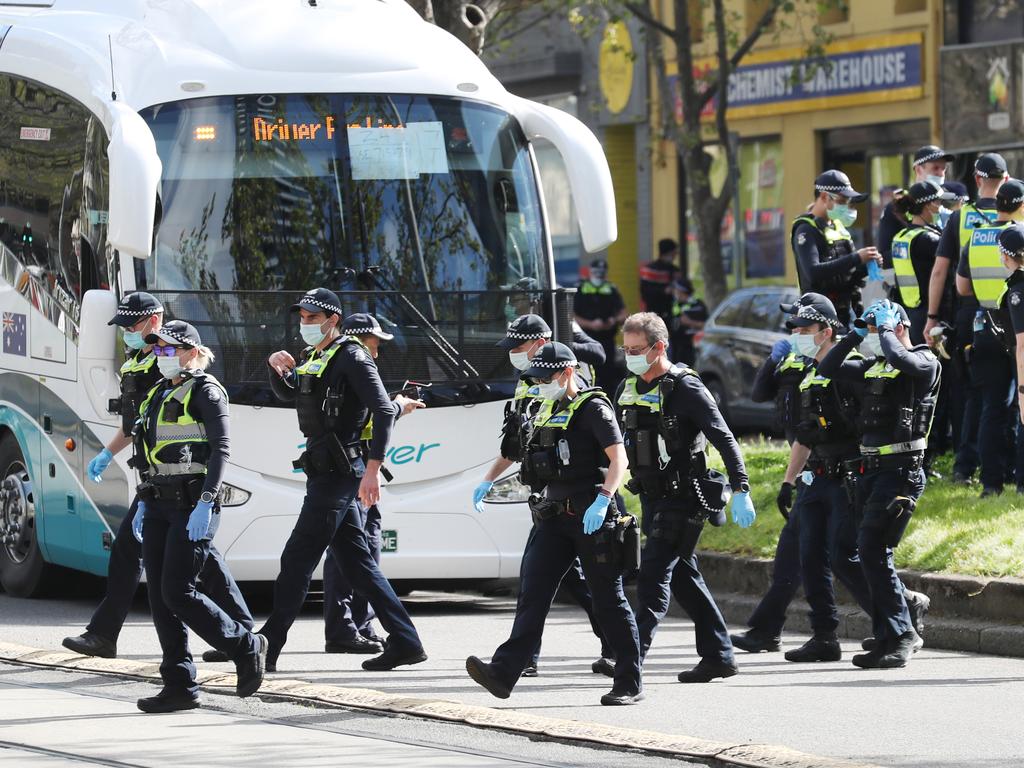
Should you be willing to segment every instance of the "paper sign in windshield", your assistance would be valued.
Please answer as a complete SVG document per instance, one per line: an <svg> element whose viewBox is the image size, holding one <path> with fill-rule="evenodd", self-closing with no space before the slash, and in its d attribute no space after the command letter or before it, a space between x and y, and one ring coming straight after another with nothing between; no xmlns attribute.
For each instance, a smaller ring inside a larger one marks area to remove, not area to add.
<svg viewBox="0 0 1024 768"><path fill-rule="evenodd" d="M347 134L353 180L380 180L413 179L422 174L444 174L449 172L443 127L440 121L408 123L403 127L371 128L363 127L347 127Z"/></svg>

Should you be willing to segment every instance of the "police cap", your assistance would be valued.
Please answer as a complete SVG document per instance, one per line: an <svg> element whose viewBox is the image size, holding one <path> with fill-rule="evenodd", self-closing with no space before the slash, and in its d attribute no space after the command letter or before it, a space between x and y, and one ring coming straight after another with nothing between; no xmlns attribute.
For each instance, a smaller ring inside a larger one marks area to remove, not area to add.
<svg viewBox="0 0 1024 768"><path fill-rule="evenodd" d="M521 375L521 379L550 380L555 374L567 368L578 368L578 362L572 350L567 346L559 342L553 342L543 346L530 362L530 366Z"/></svg>
<svg viewBox="0 0 1024 768"><path fill-rule="evenodd" d="M996 205L997 211L1008 213L1015 211L1024 203L1024 182L1011 178L1004 182L1000 187L996 194Z"/></svg>
<svg viewBox="0 0 1024 768"><path fill-rule="evenodd" d="M956 200L963 202L967 202L969 199L968 191L965 185L959 182L953 181L948 181L943 183L943 188L954 195Z"/></svg>
<svg viewBox="0 0 1024 768"><path fill-rule="evenodd" d="M504 350L511 350L527 341L539 339L551 339L552 331L544 319L538 315L528 314L516 318L509 326L505 337L495 345Z"/></svg>
<svg viewBox="0 0 1024 768"><path fill-rule="evenodd" d="M818 323L824 324L836 328L841 327L834 304L824 295L812 292L804 293L796 302L789 304L780 304L780 309L785 313L792 316L786 320L786 327L790 329L809 326Z"/></svg>
<svg viewBox="0 0 1024 768"><path fill-rule="evenodd" d="M393 334L384 332L380 324L374 315L367 313L355 313L345 318L342 325L342 333L349 336L372 335L386 341L394 339Z"/></svg>
<svg viewBox="0 0 1024 768"><path fill-rule="evenodd" d="M846 174L838 170L827 170L815 179L815 190L819 192L826 192L848 198L851 203L858 203L864 201L868 195L857 191L853 188L849 178Z"/></svg>
<svg viewBox="0 0 1024 768"><path fill-rule="evenodd" d="M341 302L335 293L325 288L316 288L306 292L304 296L295 304L290 307L290 312L298 312L301 308L314 313L323 312L329 314L342 315Z"/></svg>
<svg viewBox="0 0 1024 768"><path fill-rule="evenodd" d="M163 307L155 297L147 292L139 291L125 295L121 300L114 317L109 321L107 325L117 325L123 327L129 327L137 323L142 319L164 311Z"/></svg>
<svg viewBox="0 0 1024 768"><path fill-rule="evenodd" d="M1021 224L1015 223L1001 230L998 235L998 242L999 250L1004 254L1009 257L1019 261L1024 259L1024 228Z"/></svg>
<svg viewBox="0 0 1024 768"><path fill-rule="evenodd" d="M144 340L148 344L152 345L161 340L168 345L177 347L182 346L189 348L197 347L202 345L201 337L195 327L183 320L171 320L166 323L155 333L147 335Z"/></svg>
<svg viewBox="0 0 1024 768"><path fill-rule="evenodd" d="M935 145L927 145L918 149L915 153L913 163L914 167L927 163L936 161L953 162L955 158L952 154L946 152Z"/></svg>
<svg viewBox="0 0 1024 768"><path fill-rule="evenodd" d="M996 153L987 153L980 156L975 163L975 174L981 177L993 179L1003 178L1007 173L1007 167L1005 159L1000 155Z"/></svg>
<svg viewBox="0 0 1024 768"><path fill-rule="evenodd" d="M915 204L924 204L938 200L945 203L949 203L955 201L956 197L953 193L948 191L941 185L929 180L914 183L907 192L908 195Z"/></svg>

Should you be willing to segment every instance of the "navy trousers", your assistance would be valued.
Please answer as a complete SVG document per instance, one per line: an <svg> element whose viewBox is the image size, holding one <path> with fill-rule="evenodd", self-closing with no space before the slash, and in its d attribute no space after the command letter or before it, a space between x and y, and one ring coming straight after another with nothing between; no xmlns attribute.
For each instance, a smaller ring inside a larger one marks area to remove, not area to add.
<svg viewBox="0 0 1024 768"><path fill-rule="evenodd" d="M520 594L510 637L495 651L491 661L492 669L499 679L510 688L515 685L539 644L547 615L560 583L578 556L593 600L593 607L603 634L615 655L614 691L636 694L641 691L640 656L636 622L624 592L621 571L600 552L602 530L590 536L583 533L581 516L563 514L536 523L532 541L525 551L521 572ZM610 520L603 532L614 527Z"/></svg>
<svg viewBox="0 0 1024 768"><path fill-rule="evenodd" d="M790 512L789 518L781 530L777 544L773 563L772 578L769 588L747 621L747 625L752 629L774 637L781 636L786 619L788 608L795 597L801 582L800 541L800 507L796 502Z"/></svg>
<svg viewBox="0 0 1024 768"><path fill-rule="evenodd" d="M376 614L365 596L355 591L343 572L332 549L328 548L324 563L323 578L324 601L323 608L326 641L343 643L352 641L358 636L368 637L374 634L372 624ZM382 526L380 510L375 504L367 510L360 504L358 506L371 555L376 563L380 564L382 541L381 534Z"/></svg>
<svg viewBox="0 0 1024 768"><path fill-rule="evenodd" d="M814 636L830 636L835 634L839 624L839 619L833 584L833 574L843 583L857 602L870 616L872 609L871 594L857 553L856 530L850 510L848 498L841 479L818 475L809 486L801 483L794 509L799 508L800 530L800 558L805 596L810 606L809 616Z"/></svg>
<svg viewBox="0 0 1024 768"><path fill-rule="evenodd" d="M638 588L637 626L639 631L641 656L645 656L651 645L659 623L668 612L670 593L693 621L696 637L696 649L701 658L729 664L734 663L734 653L726 624L700 572L695 554L686 559L681 558L678 552L678 543L664 538L649 536L642 552ZM640 497L645 522L656 514L685 514L685 500L667 499L649 502L642 493Z"/></svg>
<svg viewBox="0 0 1024 768"><path fill-rule="evenodd" d="M976 342L972 351L971 366L972 375L979 388L981 397L981 409L978 433L978 448L981 468L980 477L983 487L1001 489L1014 462L1006 460L1014 454L1008 452L1007 425L1014 422L1012 406L1014 401L1012 360L998 342L989 338L991 334L975 334Z"/></svg>
<svg viewBox="0 0 1024 768"><path fill-rule="evenodd" d="M139 503L137 496L132 502L115 535L110 554L105 595L92 617L86 630L116 643L131 606L143 572L142 547L130 529ZM222 556L211 543L200 575L198 588L233 619L249 629L253 627L253 618L243 597Z"/></svg>
<svg viewBox="0 0 1024 768"><path fill-rule="evenodd" d="M224 612L220 607L197 589L198 579L210 554L210 540L189 541L186 526L192 509L154 503L147 503L144 522L142 551L147 579L147 589L154 624L163 653L160 669L165 688L194 694L199 690L195 678L195 668L188 644L188 628L192 630L211 646L237 662L257 650L256 639L250 629Z"/></svg>
<svg viewBox="0 0 1024 768"><path fill-rule="evenodd" d="M885 532L891 518L888 506L898 496L907 496L915 500L919 499L925 487L925 477L922 470L913 471L897 469L870 471L863 476L861 517L858 534L858 551L870 594L872 622L876 639L888 644L912 628L911 619L904 595L904 588L895 568L892 548L886 544Z"/></svg>
<svg viewBox="0 0 1024 768"><path fill-rule="evenodd" d="M274 608L261 632L270 640L270 658L275 659L286 642L289 630L299 613L307 594L312 574L324 553L329 547L346 580L374 606L380 623L389 635L389 643L403 651L413 652L423 648L419 636L408 614L380 569L371 552L356 496L360 481L359 477L331 473L308 478L307 491L298 519L281 555L281 568L274 587Z"/></svg>

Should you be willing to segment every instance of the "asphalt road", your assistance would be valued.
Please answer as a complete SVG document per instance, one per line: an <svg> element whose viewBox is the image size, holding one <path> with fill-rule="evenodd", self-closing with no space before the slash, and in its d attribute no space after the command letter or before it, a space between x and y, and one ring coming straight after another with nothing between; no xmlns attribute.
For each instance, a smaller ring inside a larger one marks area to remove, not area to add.
<svg viewBox="0 0 1024 768"><path fill-rule="evenodd" d="M431 657L427 663L393 673L366 673L358 668L363 657L323 654L323 623L315 607L303 613L279 662L280 674L327 683L391 691L600 723L609 723L725 742L779 744L808 753L867 761L886 766L939 768L1024 765L1024 742L1019 733L1020 713L1024 710L1024 659L923 650L905 670L866 671L855 668L847 661L857 648L847 643L843 662L800 666L785 662L781 654L740 656L741 674L729 680L689 687L675 682L677 672L696 663L692 630L687 622L669 619L656 639L646 670L647 701L636 707L604 708L597 701L611 683L588 669L599 648L580 610L557 605L548 623L540 678L522 681L508 701L494 699L465 676L464 659L470 653L485 657L508 636L514 601L466 594L414 593L407 601ZM80 632L96 603L95 595L68 600L21 601L0 594L0 639L41 648L57 648L65 635ZM143 601L138 601L118 644L122 657L156 659L158 647ZM403 720L414 733L439 727L435 724ZM270 606L254 600L258 621ZM786 648L800 644L802 637L786 637ZM196 656L204 648L197 639Z"/></svg>

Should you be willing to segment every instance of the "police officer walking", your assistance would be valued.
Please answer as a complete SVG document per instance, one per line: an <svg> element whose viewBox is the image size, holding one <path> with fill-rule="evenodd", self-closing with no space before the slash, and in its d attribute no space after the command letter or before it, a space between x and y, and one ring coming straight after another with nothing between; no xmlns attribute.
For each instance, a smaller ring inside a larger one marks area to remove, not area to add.
<svg viewBox="0 0 1024 768"><path fill-rule="evenodd" d="M512 402L506 403L499 456L485 475L484 480L474 489L473 502L477 512L484 513L483 502L497 480L515 463L522 462L533 419L542 403L539 386L530 386L524 379L519 379ZM529 368L532 360L553 335L550 328L540 315L524 315L513 321L497 347L508 351L510 363L520 374ZM579 559L578 557L562 579L562 585L586 613L595 636L601 641L601 656L591 664L594 673L614 674L614 653L606 641L594 614L592 597L586 582ZM521 674L525 677L537 677L540 648L539 642L530 662ZM523 552L530 547L536 530L534 525L529 535ZM581 390L588 388L582 377L576 383Z"/></svg>
<svg viewBox="0 0 1024 768"><path fill-rule="evenodd" d="M574 312L576 321L589 336L601 343L605 354L605 362L598 366L595 384L611 392L622 378L616 359L616 340L619 328L627 315L624 301L616 286L607 281L608 263L603 259L594 259L590 264L588 277L579 283L574 300Z"/></svg>
<svg viewBox="0 0 1024 768"><path fill-rule="evenodd" d="M1000 336L1008 350L1012 351L1016 365L1017 375L1018 431L1024 424L1024 387L1021 372L1024 372L1024 343L1019 342L1019 335L1024 333L1024 228L1018 223L1004 229L999 233L998 242L1004 265L1009 274L1005 281L1005 289L998 301L998 324L1000 328ZM1024 478L1017 477L1017 493L1024 493Z"/></svg>
<svg viewBox="0 0 1024 768"><path fill-rule="evenodd" d="M139 291L124 296L109 324L122 328L122 339L129 352L120 370L120 397L111 402L111 414L121 415L121 428L110 442L88 465L87 475L98 484L115 455L130 445L141 405L152 388L163 379L152 346L144 340L162 327L163 308L153 295ZM135 496L114 538L110 552L105 595L82 636L64 638L63 646L82 655L112 658L117 656L117 641L142 575L142 549L131 530L139 499ZM234 619L248 629L253 627L253 619L244 600L221 555L211 543L198 588Z"/></svg>
<svg viewBox="0 0 1024 768"><path fill-rule="evenodd" d="M510 638L495 651L489 664L474 656L467 657L466 669L472 679L498 698L508 698L541 639L545 619L562 578L578 556L594 602L594 612L615 657L614 683L611 691L600 698L603 705L627 705L643 700L636 622L623 590L621 565L611 551L615 545L617 517L611 501L627 467L620 433L609 398L599 389L580 390L575 371L578 363L570 348L556 341L542 346L522 375L530 386L537 386L542 402L532 421L521 464L521 478L534 492L530 502L536 525L522 562L520 593Z"/></svg>
<svg viewBox="0 0 1024 768"><path fill-rule="evenodd" d="M145 712L166 712L193 708L199 705L195 668L188 646L188 628L236 663L236 695L247 698L262 685L268 646L267 639L234 620L195 587L219 524L219 498L223 474L229 455L229 420L227 395L219 381L205 371L214 355L202 342L196 329L183 321L172 321L143 339L153 347L163 380L152 389L140 407L140 419L135 432L136 462L144 481L138 487L139 500L133 522L133 531L142 544L150 607L163 654L160 670L164 687L156 696L139 699L138 708Z"/></svg>
<svg viewBox="0 0 1024 768"><path fill-rule="evenodd" d="M678 674L679 682L696 683L737 674L733 650L725 622L700 573L694 549L706 519L717 525L723 524L726 492L724 477L708 472L705 462L706 442L710 441L723 457L732 489L732 521L744 528L753 524L755 517L746 470L736 441L720 413L715 400L692 369L672 366L667 356L668 331L663 319L648 311L630 316L623 327L626 362L630 374L616 394L617 413L624 430L631 482L640 499L647 538L640 564L637 619L642 657L647 655L658 625L668 611L670 590L695 625L697 651L702 659L694 668Z"/></svg>
<svg viewBox="0 0 1024 768"><path fill-rule="evenodd" d="M1008 440L1006 431L1012 404L1012 384L1015 374L1011 359L1002 343L993 331L990 311L995 310L1005 287L1006 270L998 242L1000 231L1015 222L1024 220L1024 182L1010 178L1001 185L996 193L996 217L993 223L973 228L969 244L963 249L957 269L956 286L960 296L977 302L971 356L971 373L981 392L981 413L978 431L978 447L981 463L982 498L1001 494L1008 474L1006 456L1012 454L1013 440Z"/></svg>
<svg viewBox="0 0 1024 768"><path fill-rule="evenodd" d="M929 182L941 187L944 183L947 168L956 158L936 145L927 145L918 149L915 153L912 165L916 183ZM907 205L898 205L901 195L898 191L896 198L886 206L880 218L877 235L877 247L882 256L886 267L891 267L892 242L898 233L912 223L907 213Z"/></svg>
<svg viewBox="0 0 1024 768"><path fill-rule="evenodd" d="M856 329L833 348L818 365L819 376L860 383L865 387L859 421L861 432L862 485L857 494L859 520L858 551L870 593L874 639L865 643L868 652L853 657L854 665L864 668L902 668L923 642L913 626L913 621L893 559L893 550L900 541L926 482L923 470L923 457L941 376L937 357L924 345L913 346L909 339L909 318L903 308L886 300L874 303L858 321ZM857 344L867 353L864 360L846 360Z"/></svg>
<svg viewBox="0 0 1024 768"><path fill-rule="evenodd" d="M422 662L427 658L414 625L370 553L359 505L369 508L379 501L379 477L395 415L395 406L388 397L374 361L381 341L391 339L370 314L354 314L341 325L341 305L336 294L322 287L308 291L291 310L300 314L300 332L307 345L298 362L286 350L273 353L268 360L272 388L279 399L295 404L300 428L307 440L305 451L294 464L307 474L307 493L294 528L281 555L281 569L274 586L274 609L261 631L269 640L268 669L275 672L278 658L306 596L312 573L329 546L349 583L369 600L389 638L383 654L363 662L363 669L376 672ZM360 447L361 434L372 417L373 433L366 463Z"/></svg>
<svg viewBox="0 0 1024 768"><path fill-rule="evenodd" d="M834 305L841 323L846 327L862 310L860 292L867 273L867 265L872 262L880 267L882 260L880 253L873 247L856 249L852 237L847 228L856 221L857 213L850 205L862 202L868 196L854 190L847 175L837 170L828 170L817 177L814 186L816 196L809 212L796 218L791 229L791 243L795 254L799 284L801 292L815 292L827 296Z"/></svg>

